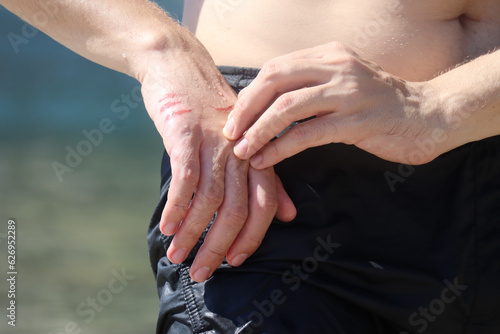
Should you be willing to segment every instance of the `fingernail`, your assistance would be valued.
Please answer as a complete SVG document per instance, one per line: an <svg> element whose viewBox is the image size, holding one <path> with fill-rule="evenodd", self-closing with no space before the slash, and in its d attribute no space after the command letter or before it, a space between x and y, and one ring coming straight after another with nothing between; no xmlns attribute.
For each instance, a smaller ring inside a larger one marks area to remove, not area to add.
<svg viewBox="0 0 500 334"><path fill-rule="evenodd" d="M247 254L238 254L240 255L236 255L232 260L231 263L233 267L238 267L242 265L247 259L250 256Z"/></svg>
<svg viewBox="0 0 500 334"><path fill-rule="evenodd" d="M172 254L171 258L172 262L177 263L181 263L184 261L188 254L188 250L184 248L182 248L177 250Z"/></svg>
<svg viewBox="0 0 500 334"><path fill-rule="evenodd" d="M234 148L234 152L239 158L244 159L248 150L249 145L248 144L248 140L245 138L243 138L239 143L238 142Z"/></svg>
<svg viewBox="0 0 500 334"><path fill-rule="evenodd" d="M199 268L192 276L193 280L197 282L203 282L207 280L210 276L212 272L211 268L207 267L201 267L203 268Z"/></svg>
<svg viewBox="0 0 500 334"><path fill-rule="evenodd" d="M166 236L170 236L174 234L175 234L176 228L177 228L177 224L175 223L168 223L163 227L162 232L162 233L166 235Z"/></svg>
<svg viewBox="0 0 500 334"><path fill-rule="evenodd" d="M263 160L263 156L262 153L257 153L259 154L254 155L251 160L250 162L253 168L254 167L259 167L261 164Z"/></svg>
<svg viewBox="0 0 500 334"><path fill-rule="evenodd" d="M232 139L234 133L235 127L235 123L233 118L232 118L228 120L223 130L223 134L229 139Z"/></svg>

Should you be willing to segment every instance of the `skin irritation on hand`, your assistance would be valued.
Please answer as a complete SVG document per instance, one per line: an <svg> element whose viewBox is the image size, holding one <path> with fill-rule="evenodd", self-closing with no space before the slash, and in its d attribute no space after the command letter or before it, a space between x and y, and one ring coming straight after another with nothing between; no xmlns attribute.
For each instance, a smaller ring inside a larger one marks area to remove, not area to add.
<svg viewBox="0 0 500 334"><path fill-rule="evenodd" d="M231 106L221 108L217 108L212 106L209 106L217 111L224 112L228 113L234 109L234 105L231 105Z"/></svg>
<svg viewBox="0 0 500 334"><path fill-rule="evenodd" d="M175 98L179 96L178 95L174 93L169 93L159 100L160 105L162 103L164 104L161 106L160 113L162 113L166 111L170 111L170 113L165 117L165 121L167 121L173 117L181 114L190 112L193 110L191 109L176 108L177 105L181 104L181 100Z"/></svg>
<svg viewBox="0 0 500 334"><path fill-rule="evenodd" d="M165 116L165 121L169 120L173 117L181 114L191 112L193 109L185 109L177 107L179 105L183 102L180 99L181 95L172 92L167 94L158 101L159 104L161 104L160 113L163 113L169 110L169 114ZM213 109L219 112L223 112L228 113L234 108L234 104L226 107L219 107L209 106Z"/></svg>

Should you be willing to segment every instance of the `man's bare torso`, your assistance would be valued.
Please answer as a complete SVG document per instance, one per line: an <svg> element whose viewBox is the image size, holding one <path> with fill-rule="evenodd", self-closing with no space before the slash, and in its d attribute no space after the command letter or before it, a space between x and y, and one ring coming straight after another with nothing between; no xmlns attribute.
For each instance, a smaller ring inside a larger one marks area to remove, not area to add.
<svg viewBox="0 0 500 334"><path fill-rule="evenodd" d="M377 63L385 70L408 80L425 80L468 59L476 57L500 46L500 0L289 0L285 1L271 0L185 0L184 22L196 35L208 49L218 65L226 65L260 67L267 60L289 52L335 41L344 42L362 56Z"/></svg>

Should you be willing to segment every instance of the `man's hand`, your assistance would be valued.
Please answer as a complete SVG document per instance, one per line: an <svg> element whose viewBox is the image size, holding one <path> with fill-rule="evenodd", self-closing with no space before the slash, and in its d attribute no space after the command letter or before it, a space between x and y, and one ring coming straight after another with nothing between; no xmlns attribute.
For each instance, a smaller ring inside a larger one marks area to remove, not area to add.
<svg viewBox="0 0 500 334"><path fill-rule="evenodd" d="M53 18L42 24L36 16L48 8L44 2L27 0L0 0L2 5L77 53L99 64L127 74L140 81L146 107L163 139L165 147L171 158L172 178L168 199L161 222L161 230L168 235L177 233L167 253L171 261L177 263L184 260L216 212L217 217L191 269L193 279L203 282L222 261L226 254L229 263L236 266L242 263L246 257L254 252L263 238L274 216L283 221L292 220L295 214L295 208L271 169L257 171L249 167L247 162L236 158L232 152L233 144L222 135L222 128L236 100L235 94L224 80L207 51L191 33L174 21L157 5L147 0L97 0L77 1L55 0L49 2ZM196 272L203 267L205 272Z"/></svg>
<svg viewBox="0 0 500 334"><path fill-rule="evenodd" d="M223 137L222 130L229 112L236 102L236 95L224 79L203 47L192 39L189 50L175 50L168 54L157 54L144 77L142 90L146 107L163 139L165 147L171 159L172 178L167 201L159 227L165 235L175 235L167 254L172 263L180 263L185 259L217 211L217 216L191 268L191 277L199 282L206 280L220 264L226 255L229 263L237 267L258 248L274 216L283 221L289 221L295 217L295 209L271 167L260 171L250 168L248 162L235 157L232 151L234 143Z"/></svg>
<svg viewBox="0 0 500 334"><path fill-rule="evenodd" d="M433 134L433 130L442 128L443 124L435 106L427 104L421 96L425 83L409 83L385 72L375 64L361 58L350 49L339 43L330 44L292 53L267 62L258 76L248 88L241 92L235 108L232 112L224 130L226 137L232 140L242 137L234 149L236 156L242 159L250 159L254 168L266 168L307 148L332 143L352 144L381 158L395 162L414 164L427 163L447 150L446 145L436 145L434 150L423 153L416 144L420 140L428 140ZM295 126L275 141L269 141L288 127L292 122L310 119Z"/></svg>

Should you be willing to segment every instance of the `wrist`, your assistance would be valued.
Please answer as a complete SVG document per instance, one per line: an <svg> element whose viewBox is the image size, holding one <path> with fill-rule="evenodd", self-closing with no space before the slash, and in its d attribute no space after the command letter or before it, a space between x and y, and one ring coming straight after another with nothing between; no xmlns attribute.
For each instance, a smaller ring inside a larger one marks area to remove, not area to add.
<svg viewBox="0 0 500 334"><path fill-rule="evenodd" d="M458 82L450 81L448 76L437 77L429 82L430 100L435 109L437 117L437 126L444 131L447 139L443 146L445 152L475 140L474 135L475 129L474 116L483 106L483 101L472 93L470 90L463 86Z"/></svg>
<svg viewBox="0 0 500 334"><path fill-rule="evenodd" d="M467 121L471 113L465 112L468 99L468 96L455 86L442 78L437 77L423 84L422 105L423 111L432 117L431 128L429 132L430 138L435 146L436 151L435 157L461 146L470 141L467 132L468 126Z"/></svg>
<svg viewBox="0 0 500 334"><path fill-rule="evenodd" d="M470 62L447 72L431 80L429 84L436 98L441 114L441 124L448 134L449 150L464 144L500 134L500 116L496 106L500 105L500 73L494 63L500 64L500 58L498 52L485 55Z"/></svg>
<svg viewBox="0 0 500 334"><path fill-rule="evenodd" d="M129 75L136 78L142 85L149 74L175 67L180 68L187 65L190 61L195 60L202 63L215 66L208 52L204 47L190 31L174 23L176 27L170 27L161 31L154 31L143 34L135 53L134 56L127 60L129 67Z"/></svg>

